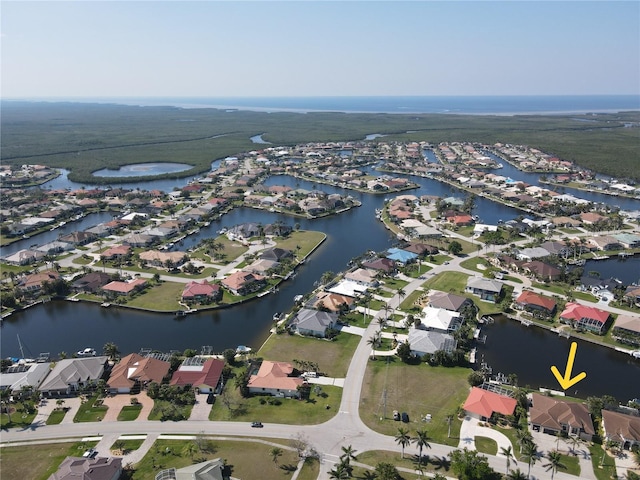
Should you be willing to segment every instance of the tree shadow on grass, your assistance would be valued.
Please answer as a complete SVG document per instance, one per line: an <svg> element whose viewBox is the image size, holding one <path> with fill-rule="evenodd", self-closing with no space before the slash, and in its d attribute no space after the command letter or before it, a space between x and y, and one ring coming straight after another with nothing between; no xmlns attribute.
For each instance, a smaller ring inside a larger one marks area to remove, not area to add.
<svg viewBox="0 0 640 480"><path fill-rule="evenodd" d="M291 473L296 471L297 470L297 466L292 464L284 464L279 466L280 469L285 471L286 472Z"/></svg>

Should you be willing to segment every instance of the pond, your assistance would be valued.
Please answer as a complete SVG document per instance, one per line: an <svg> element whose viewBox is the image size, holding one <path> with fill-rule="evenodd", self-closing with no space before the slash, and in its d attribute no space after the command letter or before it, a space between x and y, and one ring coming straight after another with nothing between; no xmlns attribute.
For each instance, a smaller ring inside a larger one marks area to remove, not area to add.
<svg viewBox="0 0 640 480"><path fill-rule="evenodd" d="M181 163L167 163L157 162L155 163L145 163L125 165L120 167L119 169L111 169L107 168L99 170L93 172L93 175L99 177L113 177L117 178L122 177L128 177L147 176L181 172L194 168L190 165Z"/></svg>

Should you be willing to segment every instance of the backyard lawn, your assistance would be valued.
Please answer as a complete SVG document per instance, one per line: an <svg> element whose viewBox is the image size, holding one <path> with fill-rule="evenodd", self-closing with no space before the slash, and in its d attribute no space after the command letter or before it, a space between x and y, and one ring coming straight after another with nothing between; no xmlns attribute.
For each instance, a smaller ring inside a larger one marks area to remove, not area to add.
<svg viewBox="0 0 640 480"><path fill-rule="evenodd" d="M138 295L126 303L127 306L158 311L173 312L181 308L178 302L181 296L185 284L172 282L162 282L160 284L147 288L144 294Z"/></svg>

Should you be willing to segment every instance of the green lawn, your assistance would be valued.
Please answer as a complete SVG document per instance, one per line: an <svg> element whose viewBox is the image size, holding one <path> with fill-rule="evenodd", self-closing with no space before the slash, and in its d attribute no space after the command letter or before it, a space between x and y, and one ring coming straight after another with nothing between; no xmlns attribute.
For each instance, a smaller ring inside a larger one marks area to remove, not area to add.
<svg viewBox="0 0 640 480"><path fill-rule="evenodd" d="M301 230L292 232L287 238L277 238L277 246L284 249L291 251L300 258L305 257L321 243L326 239L326 234L318 231L309 231ZM298 251L297 247L300 247Z"/></svg>
<svg viewBox="0 0 640 480"><path fill-rule="evenodd" d="M83 403L81 405L73 420L75 422L96 422L101 421L108 409L108 407L103 405L99 406L94 406L98 396L93 396Z"/></svg>
<svg viewBox="0 0 640 480"><path fill-rule="evenodd" d="M360 336L341 333L332 341L286 334L271 335L259 351L258 355L268 360L292 362L296 359L317 362L320 371L331 377L345 377L352 357L361 338Z"/></svg>
<svg viewBox="0 0 640 480"><path fill-rule="evenodd" d="M490 455L496 455L498 451L498 446L497 442L493 439L488 437L480 436L476 436L474 440L475 441L476 449L479 452Z"/></svg>
<svg viewBox="0 0 640 480"><path fill-rule="evenodd" d="M54 443L28 446L10 447L2 448L2 478L7 480L16 479L45 480L56 471L63 460L68 456L81 456L84 451L91 446L95 446L95 442L87 443L70 443Z"/></svg>
<svg viewBox="0 0 640 480"><path fill-rule="evenodd" d="M443 272L427 280L424 285L425 289L432 289L447 292L462 294L465 289L467 280L470 275L459 272L447 271L448 272Z"/></svg>
<svg viewBox="0 0 640 480"><path fill-rule="evenodd" d="M66 410L62 409L55 409L55 410L51 412L51 413L47 419L46 424L49 425L53 425L60 424L64 418L66 414Z"/></svg>
<svg viewBox="0 0 640 480"><path fill-rule="evenodd" d="M158 311L165 312L174 312L182 308L178 302L184 288L184 283L166 282L161 283L147 288L144 293L138 295L132 299L126 302L127 306Z"/></svg>
<svg viewBox="0 0 640 480"><path fill-rule="evenodd" d="M589 447L593 469L597 479L600 480L608 480L616 477L616 467L614 458L605 453L601 445L597 444L591 444Z"/></svg>
<svg viewBox="0 0 640 480"><path fill-rule="evenodd" d="M410 422L407 426L412 434L418 429L425 428L434 442L457 446L460 421L455 415L451 427L451 438L448 438L447 416L455 413L467 397L469 390L467 378L472 369L462 368L431 367L425 364L413 365L402 364L396 357L391 357L388 364L386 358L370 361L364 380L361 401L360 414L364 422L371 428L383 434L392 435L396 433L399 424L392 419L392 410L408 413ZM421 417L431 413L432 418L429 424L422 422ZM380 401L386 389L386 406Z"/></svg>
<svg viewBox="0 0 640 480"><path fill-rule="evenodd" d="M141 411L142 407L143 406L139 405L124 405L118 415L117 420L120 421L132 421L137 419Z"/></svg>
<svg viewBox="0 0 640 480"><path fill-rule="evenodd" d="M163 411L167 410L172 411L177 411L176 415L182 415L183 419L184 420L188 419L192 411L193 405L180 405L174 404L165 400L154 399L154 406L148 417L148 420L155 420L162 421L163 415Z"/></svg>
<svg viewBox="0 0 640 480"><path fill-rule="evenodd" d="M320 471L320 464L318 460L310 457L306 459L298 476L298 480L316 480Z"/></svg>
<svg viewBox="0 0 640 480"><path fill-rule="evenodd" d="M9 415L3 412L0 416L0 428L26 428L32 423L38 411L30 414L25 411L22 403L18 402L11 405L10 422L9 419Z"/></svg>
<svg viewBox="0 0 640 480"><path fill-rule="evenodd" d="M415 470L417 458L416 449L415 445L406 446L404 458L402 458L401 453L389 451L371 450L356 455L356 461L374 467L381 462L391 463L397 467L406 468L411 470ZM452 478L448 457L444 458L431 455L429 449L425 448L422 453L423 457L422 464L423 471L433 474L438 473ZM365 469L357 468L353 470L356 479L365 479L369 477L364 476ZM429 478L402 472L401 471L402 479L407 480L411 480L421 478Z"/></svg>

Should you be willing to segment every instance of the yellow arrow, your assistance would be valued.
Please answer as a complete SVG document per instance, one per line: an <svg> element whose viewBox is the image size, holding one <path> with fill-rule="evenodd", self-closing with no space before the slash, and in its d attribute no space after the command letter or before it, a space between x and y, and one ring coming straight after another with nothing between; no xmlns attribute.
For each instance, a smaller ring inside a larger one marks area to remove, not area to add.
<svg viewBox="0 0 640 480"><path fill-rule="evenodd" d="M563 377L556 366L551 366L551 370L557 380L563 389L564 390L568 389L573 385L587 377L586 376L586 372L582 372L575 376L576 377L571 378L572 371L577 349L577 343L572 341L570 348L567 364L564 375Z"/></svg>

